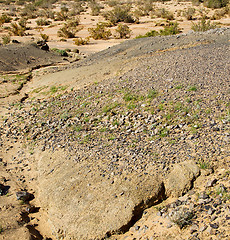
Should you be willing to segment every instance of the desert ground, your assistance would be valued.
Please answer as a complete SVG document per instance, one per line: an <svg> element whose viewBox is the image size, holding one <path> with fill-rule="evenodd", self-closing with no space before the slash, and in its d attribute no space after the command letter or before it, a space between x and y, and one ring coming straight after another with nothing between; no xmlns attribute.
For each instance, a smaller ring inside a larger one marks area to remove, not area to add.
<svg viewBox="0 0 230 240"><path fill-rule="evenodd" d="M217 240L230 238L230 98L229 7L228 2L221 2L139 1L1 1L0 2L0 36L2 44L0 50L0 240L89 240L93 239L130 240L164 240L168 239L189 240Z"/></svg>
<svg viewBox="0 0 230 240"><path fill-rule="evenodd" d="M111 23L112 16L107 17L106 13L113 11L115 7L119 7L125 11L121 13L115 12L121 20L128 14L132 17L125 22L132 34L125 36L132 39L149 31L161 29L170 22L178 22L179 26L181 32L187 33L191 30L193 23L197 23L204 16L220 26L229 26L229 8L208 8L205 4L197 2L181 1L134 1L115 1L53 1L41 2L33 5L25 1L13 3L1 3L0 14L5 14L11 18L10 22L2 23L0 30L0 37L10 33L11 38L23 42L32 42L42 39L40 34L45 34L49 37L48 41L50 48L67 49L75 50L77 47L83 55L88 55L105 49L119 43L125 41L116 36L117 23ZM94 40L88 30L90 28L94 28L100 22L109 23L110 26L108 27L112 34L107 38ZM74 38L66 36L58 36L58 31L67 23L75 20L77 22L74 31L76 31ZM19 24L20 20L26 20L25 32L20 36L14 33L10 32L11 24L15 22ZM86 45L75 45L76 37L84 40L89 39Z"/></svg>

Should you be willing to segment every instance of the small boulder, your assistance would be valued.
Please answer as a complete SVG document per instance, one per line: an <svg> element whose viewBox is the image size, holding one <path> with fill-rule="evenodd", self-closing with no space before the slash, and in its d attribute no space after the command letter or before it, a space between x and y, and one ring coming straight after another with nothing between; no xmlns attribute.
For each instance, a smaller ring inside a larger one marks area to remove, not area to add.
<svg viewBox="0 0 230 240"><path fill-rule="evenodd" d="M199 175L200 174L200 170L198 166L192 161L188 161L175 165L174 169L168 176L167 180L165 181L166 195L167 196L177 197L181 196L191 189L193 182Z"/></svg>
<svg viewBox="0 0 230 240"><path fill-rule="evenodd" d="M16 192L16 194L17 200L21 200L25 202L27 202L32 199L32 194L31 194L26 191L18 191L20 192Z"/></svg>

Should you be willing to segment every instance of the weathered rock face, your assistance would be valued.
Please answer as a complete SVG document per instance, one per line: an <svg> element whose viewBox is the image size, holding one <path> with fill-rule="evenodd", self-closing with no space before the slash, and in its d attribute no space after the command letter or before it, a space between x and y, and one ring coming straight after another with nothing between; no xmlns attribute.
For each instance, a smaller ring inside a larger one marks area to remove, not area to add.
<svg viewBox="0 0 230 240"><path fill-rule="evenodd" d="M166 193L167 196L179 197L191 189L192 185L193 182L200 172L199 167L192 161L186 161L175 166L173 170L168 176L168 178L165 183Z"/></svg>
<svg viewBox="0 0 230 240"><path fill-rule="evenodd" d="M134 221L138 219L145 208L152 206L158 201L162 199L164 192L163 182L157 177L148 175L142 176L134 173L126 176L128 177L122 177L118 175L111 177L105 176L101 176L95 165L103 166L103 163L90 163L85 162L77 163L72 161L63 150L53 153L49 152L42 155L39 162L39 169L40 199L42 207L48 209L48 216L54 232L57 238L65 237L65 239L100 239L115 232L122 232L128 229Z"/></svg>

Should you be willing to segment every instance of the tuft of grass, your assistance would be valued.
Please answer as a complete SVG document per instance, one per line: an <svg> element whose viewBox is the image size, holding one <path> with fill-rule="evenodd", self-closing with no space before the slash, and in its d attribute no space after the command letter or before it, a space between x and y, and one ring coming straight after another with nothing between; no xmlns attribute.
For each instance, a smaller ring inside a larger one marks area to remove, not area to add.
<svg viewBox="0 0 230 240"><path fill-rule="evenodd" d="M51 86L50 89L51 94L52 93L56 93L58 90L59 89L55 86Z"/></svg>
<svg viewBox="0 0 230 240"><path fill-rule="evenodd" d="M210 163L204 160L200 160L198 163L200 168L203 169L210 169L211 167Z"/></svg>
<svg viewBox="0 0 230 240"><path fill-rule="evenodd" d="M191 211L187 210L180 210L182 211L177 211L171 219L172 221L173 222L178 225L180 229L181 229L186 226L190 224L192 219L193 219L194 215L195 214Z"/></svg>
<svg viewBox="0 0 230 240"><path fill-rule="evenodd" d="M174 88L177 89L182 89L183 87L183 85L178 85Z"/></svg>
<svg viewBox="0 0 230 240"><path fill-rule="evenodd" d="M138 98L136 95L130 92L126 92L128 93L125 93L123 98L126 102L131 101L136 101Z"/></svg>
<svg viewBox="0 0 230 240"><path fill-rule="evenodd" d="M157 95L157 91L154 89L150 89L152 90L149 90L147 97L147 98L152 99L156 97Z"/></svg>
<svg viewBox="0 0 230 240"><path fill-rule="evenodd" d="M188 91L197 91L197 87L195 86L190 86L188 89Z"/></svg>
<svg viewBox="0 0 230 240"><path fill-rule="evenodd" d="M165 137L169 135L169 133L168 129L164 128L162 128L159 132L159 136L161 137Z"/></svg>
<svg viewBox="0 0 230 240"><path fill-rule="evenodd" d="M107 113L111 111L116 108L119 104L115 102L116 103L106 105L105 107L104 105L103 112L106 113Z"/></svg>

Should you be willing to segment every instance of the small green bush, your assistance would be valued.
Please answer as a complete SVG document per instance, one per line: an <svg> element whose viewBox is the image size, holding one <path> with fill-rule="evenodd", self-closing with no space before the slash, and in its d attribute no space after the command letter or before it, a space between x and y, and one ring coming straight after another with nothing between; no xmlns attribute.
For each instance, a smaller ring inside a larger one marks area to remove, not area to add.
<svg viewBox="0 0 230 240"><path fill-rule="evenodd" d="M99 22L98 24L97 22L96 28L89 28L88 30L90 34L90 38L91 37L96 40L100 39L104 39L105 40L109 38L112 34L111 35L111 31L106 29L107 25L107 23Z"/></svg>
<svg viewBox="0 0 230 240"><path fill-rule="evenodd" d="M150 31L148 32L144 35L140 35L135 38L139 38L152 37L159 36L174 35L180 33L180 31L179 24L176 22L169 22L167 26L164 26L164 29L159 31L159 32L155 30Z"/></svg>
<svg viewBox="0 0 230 240"><path fill-rule="evenodd" d="M185 209L181 209L177 211L176 211L173 216L170 217L172 222L173 222L178 225L180 229L181 229L187 225L189 225L194 216L194 213L192 211Z"/></svg>
<svg viewBox="0 0 230 240"><path fill-rule="evenodd" d="M128 93L125 93L123 98L126 102L131 101L136 101L138 99L137 95L134 94L130 92L126 92Z"/></svg>
<svg viewBox="0 0 230 240"><path fill-rule="evenodd" d="M121 39L126 38L130 38L131 34L131 31L128 25L121 24L120 23L115 31L116 31L115 37Z"/></svg>
<svg viewBox="0 0 230 240"><path fill-rule="evenodd" d="M55 48L54 48L50 50L56 53L61 56L68 57L68 53L64 50L59 49ZM56 88L52 87L51 88L52 93L53 91L53 90Z"/></svg>
<svg viewBox="0 0 230 240"><path fill-rule="evenodd" d="M179 24L176 22L171 22L166 26L165 26L163 30L160 30L160 35L166 36L167 35L174 35L180 33Z"/></svg>
<svg viewBox="0 0 230 240"><path fill-rule="evenodd" d="M198 23L192 23L192 30L196 32L200 31L203 32L208 30L217 28L218 27L215 23L211 23L211 21L210 20L206 20L204 16Z"/></svg>
<svg viewBox="0 0 230 240"><path fill-rule="evenodd" d="M147 98L152 99L156 97L157 95L157 91L154 89L150 89L152 90L149 90L147 97Z"/></svg>

